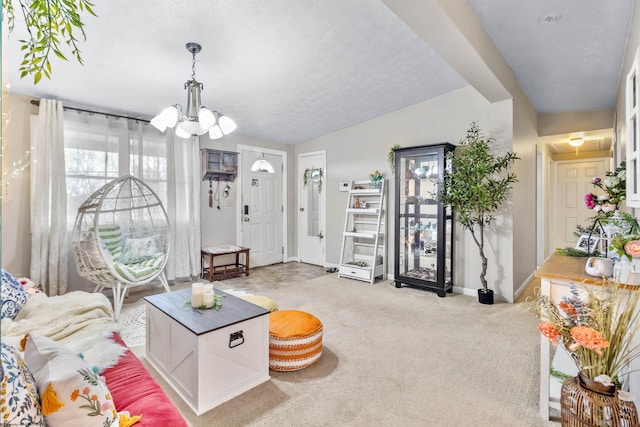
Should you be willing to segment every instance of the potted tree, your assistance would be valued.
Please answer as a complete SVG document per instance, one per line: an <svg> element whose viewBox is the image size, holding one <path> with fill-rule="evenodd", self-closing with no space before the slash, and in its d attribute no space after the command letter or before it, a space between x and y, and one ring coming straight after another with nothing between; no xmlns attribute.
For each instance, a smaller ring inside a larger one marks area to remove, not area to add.
<svg viewBox="0 0 640 427"><path fill-rule="evenodd" d="M485 137L474 121L454 151L447 154L451 167L444 172L444 180L439 187L438 200L452 208L456 219L461 226L470 232L478 248L482 264L480 279L482 286L478 291L479 302L485 304L493 304L493 290L488 288L486 277L488 261L484 248L485 244L485 231L495 220L497 211L505 201L513 183L518 181L511 169L513 164L518 158L515 153L509 152L502 156L497 156L491 152L490 146L494 139Z"/></svg>

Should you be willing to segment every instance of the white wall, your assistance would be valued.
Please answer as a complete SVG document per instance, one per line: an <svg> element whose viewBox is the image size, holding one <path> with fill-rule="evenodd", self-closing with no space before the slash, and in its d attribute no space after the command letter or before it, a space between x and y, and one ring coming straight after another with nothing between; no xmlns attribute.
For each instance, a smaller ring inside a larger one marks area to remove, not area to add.
<svg viewBox="0 0 640 427"><path fill-rule="evenodd" d="M230 184L231 188L230 196L226 199L220 198L220 210L217 209L217 204L215 200L212 208L208 207L209 191L209 181L201 181L201 236L203 245L224 244L231 244L242 243L236 241L237 231L237 221L241 214L238 208L237 202L239 194L238 179ZM294 165L292 158L293 146L249 138L234 134L232 134L214 142L205 136L200 138L200 148L209 148L237 152L237 146L242 145L267 148L287 152L287 162L286 168L289 172L287 185L289 195L284 195L283 200L287 200L288 234L287 243L288 257L295 256L297 249L295 235L295 213L292 189L295 189L291 171ZM220 184L220 193L224 187L224 183ZM213 188L215 194L216 184L214 181Z"/></svg>
<svg viewBox="0 0 640 427"><path fill-rule="evenodd" d="M494 136L501 151L510 151L512 142L512 110L510 101L491 104L473 88L466 87L452 92L333 133L296 146L295 155L325 149L327 153L326 189L327 193L327 264L338 264L342 241L342 232L347 195L338 191L338 182L368 178L369 173L376 169L381 170L387 179L393 180L387 158L391 146L398 144L403 147L448 142L456 143L463 137L471 122L476 121L487 135ZM506 300L511 300L513 293L512 235L509 225L492 238L488 279L491 288L495 290ZM456 227L455 285L472 293L479 287L480 264L477 249L469 234ZM393 233L394 197L393 185L389 185L387 224L390 244L388 248L388 272L392 278L394 265L393 254Z"/></svg>
<svg viewBox="0 0 640 427"><path fill-rule="evenodd" d="M28 155L30 143L30 114L37 114L37 107L30 105L31 98L3 93L2 106L3 121L2 142L3 155L2 160L2 169L3 173L2 190L2 266L17 277L24 276L29 276L30 266L30 191L29 185L30 179L29 159Z"/></svg>

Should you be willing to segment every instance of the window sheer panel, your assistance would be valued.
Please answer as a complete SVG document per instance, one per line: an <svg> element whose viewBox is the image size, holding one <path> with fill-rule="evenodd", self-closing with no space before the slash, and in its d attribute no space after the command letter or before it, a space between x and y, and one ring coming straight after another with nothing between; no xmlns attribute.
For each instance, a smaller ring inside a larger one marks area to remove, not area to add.
<svg viewBox="0 0 640 427"><path fill-rule="evenodd" d="M165 136L147 124L138 120L118 118L97 114L67 110L64 114L64 122L67 200L67 229L70 237L79 206L92 194L109 182L121 176L130 174L143 180L155 192L166 208L167 204L167 146ZM69 266L70 283L76 283L76 289L86 289L93 286L89 281L80 277L77 273L75 262L71 258Z"/></svg>

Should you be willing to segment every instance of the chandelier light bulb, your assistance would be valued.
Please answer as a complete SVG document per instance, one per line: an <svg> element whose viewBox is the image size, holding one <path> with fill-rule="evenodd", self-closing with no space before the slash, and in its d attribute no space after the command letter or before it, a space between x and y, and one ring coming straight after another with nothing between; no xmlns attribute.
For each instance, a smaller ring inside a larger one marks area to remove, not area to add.
<svg viewBox="0 0 640 427"><path fill-rule="evenodd" d="M226 116L223 116L219 117L219 124L222 131L225 135L230 133L234 131L237 127L237 126L234 121L230 118Z"/></svg>
<svg viewBox="0 0 640 427"><path fill-rule="evenodd" d="M195 55L201 51L201 45L191 42L186 44L186 48L192 55L192 72L191 79L186 82L184 87L187 91L187 103L186 114L183 114L182 107L178 104L168 107L150 121L150 124L162 132L165 132L167 128L175 128L175 133L177 137L186 138L202 135L208 132L211 139L218 139L234 131L238 127L233 120L217 112L213 112L207 108L201 105L201 92L204 86L195 79Z"/></svg>
<svg viewBox="0 0 640 427"><path fill-rule="evenodd" d="M209 137L214 140L222 138L224 135L221 130L219 126L217 124L215 125L209 129Z"/></svg>
<svg viewBox="0 0 640 427"><path fill-rule="evenodd" d="M205 129L205 133L210 128L216 123L216 119L214 115L210 110L205 107L200 107L198 114L198 119L200 123L201 127Z"/></svg>

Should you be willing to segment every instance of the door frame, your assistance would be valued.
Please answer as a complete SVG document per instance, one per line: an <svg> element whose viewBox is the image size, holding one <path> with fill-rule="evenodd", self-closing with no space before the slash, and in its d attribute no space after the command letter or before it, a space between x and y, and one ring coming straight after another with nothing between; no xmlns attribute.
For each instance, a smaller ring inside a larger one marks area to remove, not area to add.
<svg viewBox="0 0 640 427"><path fill-rule="evenodd" d="M321 229L323 230L324 236L322 240L322 265L326 267L326 251L328 234L326 219L327 215L326 196L328 177L328 170L326 162L326 150L320 150L316 151L308 152L298 154L297 168L298 172L297 187L298 210L296 211L297 217L296 224L297 230L297 244L298 248L297 255L298 262L302 262L301 252L302 244L302 237L300 219L301 197L303 190L303 180L301 179L303 171L301 168L301 158L311 156L321 156L324 169L323 191L320 192L321 214Z"/></svg>
<svg viewBox="0 0 640 427"><path fill-rule="evenodd" d="M267 154L278 155L282 157L282 202L283 206L282 219L282 241L283 247L282 262L286 262L288 254L288 243L287 238L288 230L287 226L288 222L287 214L288 210L287 183L288 179L287 172L287 152L285 151L271 149L262 147L238 144L236 148L238 152L238 164L241 168L243 151L248 151ZM236 199L236 211L237 215L236 230L236 240L238 245L242 245L243 240L242 231L242 221L243 217L242 210L242 202L243 198L242 189L244 170L240 169L240 173L237 175L238 183L238 196Z"/></svg>
<svg viewBox="0 0 640 427"><path fill-rule="evenodd" d="M582 163L596 161L604 161L605 165L605 170L611 170L612 157L580 157L576 159L568 160L554 160L551 156L549 159L550 164L549 171L549 197L550 205L547 220L549 221L547 241L549 246L551 245L551 236L559 231L554 229L554 224L551 218L555 216L557 207L553 202L556 196L558 181L560 180L558 170L559 166L563 164ZM548 247L549 256L555 248Z"/></svg>

